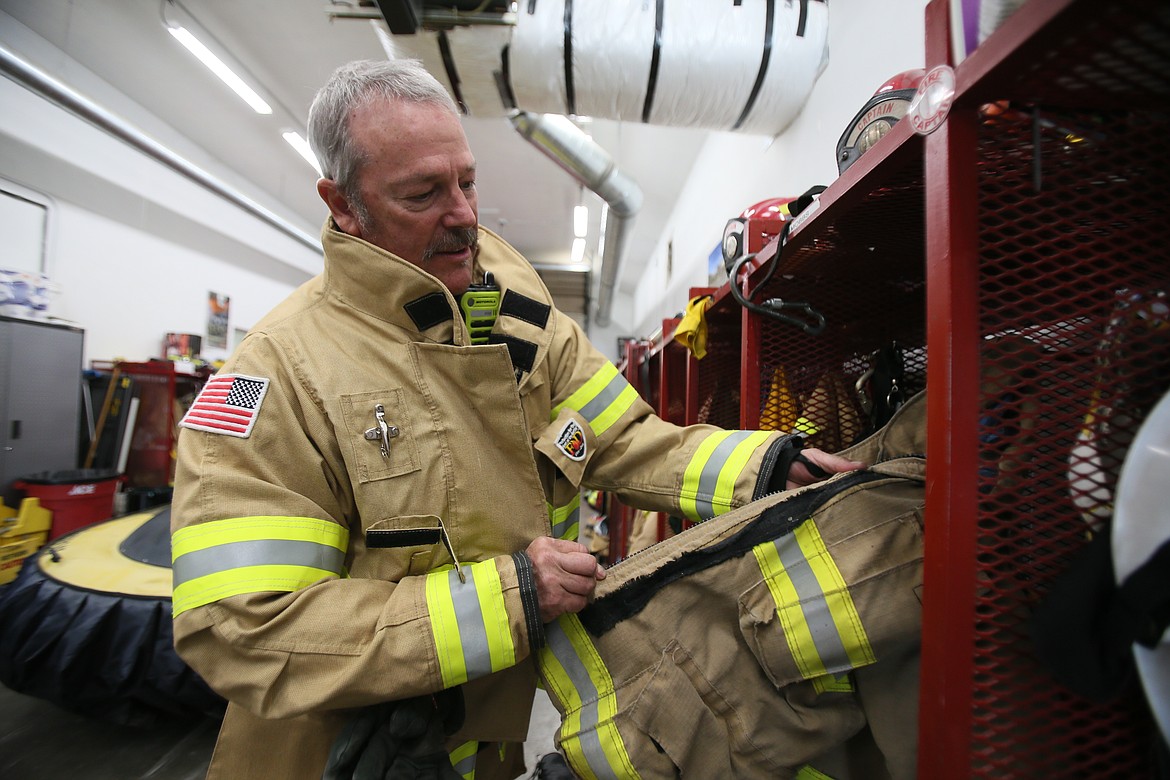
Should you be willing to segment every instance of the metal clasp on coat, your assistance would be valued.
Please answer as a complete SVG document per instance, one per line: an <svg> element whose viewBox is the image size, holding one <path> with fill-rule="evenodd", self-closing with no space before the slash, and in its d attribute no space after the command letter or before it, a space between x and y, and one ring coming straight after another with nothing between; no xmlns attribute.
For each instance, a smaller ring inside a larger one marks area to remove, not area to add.
<svg viewBox="0 0 1170 780"><path fill-rule="evenodd" d="M388 459L390 453L389 440L399 435L398 426L388 425L385 419L385 410L383 404L377 404L374 408L374 414L377 425L364 431L364 439L372 441L379 441L381 454L384 459Z"/></svg>

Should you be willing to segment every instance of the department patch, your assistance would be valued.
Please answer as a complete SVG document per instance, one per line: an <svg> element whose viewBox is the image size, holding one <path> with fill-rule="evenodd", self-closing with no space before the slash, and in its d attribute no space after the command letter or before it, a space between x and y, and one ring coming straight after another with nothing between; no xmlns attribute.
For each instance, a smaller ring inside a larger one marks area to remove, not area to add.
<svg viewBox="0 0 1170 780"><path fill-rule="evenodd" d="M580 425L574 420L570 419L565 424L556 439L556 444L566 456L575 461L584 461L586 454L586 441L584 431Z"/></svg>
<svg viewBox="0 0 1170 780"><path fill-rule="evenodd" d="M244 438L249 437L258 415L269 384L269 379L240 375L214 375L205 385L179 424L181 427Z"/></svg>

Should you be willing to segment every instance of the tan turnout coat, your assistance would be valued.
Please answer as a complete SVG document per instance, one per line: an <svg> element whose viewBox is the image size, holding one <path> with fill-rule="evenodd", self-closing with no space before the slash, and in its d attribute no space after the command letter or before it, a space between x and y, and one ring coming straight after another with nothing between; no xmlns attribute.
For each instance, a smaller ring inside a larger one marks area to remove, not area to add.
<svg viewBox="0 0 1170 780"><path fill-rule="evenodd" d="M490 344L472 346L456 302L433 276L378 248L339 231L329 221L323 231L325 271L299 288L253 329L186 415L179 440L173 515L175 644L182 657L230 703L209 777L222 778L318 778L343 710L462 685L468 719L451 744L524 741L536 677L531 658L533 635L542 632L524 598L515 554L540 534L574 538L581 486L614 492L626 503L698 520L725 512L750 501L766 452L779 434L675 426L659 420L570 318L558 312L534 269L503 240L481 227L477 272L492 271L504 299ZM456 579L451 552L465 568L466 584Z"/></svg>

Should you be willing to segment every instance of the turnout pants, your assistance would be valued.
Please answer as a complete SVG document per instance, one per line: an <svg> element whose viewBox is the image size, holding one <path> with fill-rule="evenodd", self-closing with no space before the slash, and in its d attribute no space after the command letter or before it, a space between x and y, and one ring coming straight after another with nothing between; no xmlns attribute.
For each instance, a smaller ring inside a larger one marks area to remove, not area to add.
<svg viewBox="0 0 1170 780"><path fill-rule="evenodd" d="M613 566L588 609L550 624L538 661L544 684L563 719L556 741L576 773L584 778L762 778L817 777L826 757L868 725L885 767L867 767L865 777L910 777L914 775L925 465L925 398L921 394L906 404L882 430L842 454L875 464L800 490L774 494L690 529Z"/></svg>

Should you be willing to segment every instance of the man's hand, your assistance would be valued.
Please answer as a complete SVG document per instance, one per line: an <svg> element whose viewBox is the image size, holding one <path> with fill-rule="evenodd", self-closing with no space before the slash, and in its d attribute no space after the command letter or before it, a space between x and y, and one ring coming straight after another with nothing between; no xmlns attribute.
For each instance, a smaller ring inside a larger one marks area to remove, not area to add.
<svg viewBox="0 0 1170 780"><path fill-rule="evenodd" d="M531 561L535 579L542 623L550 623L563 614L577 612L585 607L593 593L597 583L606 576L605 570L588 551L586 547L578 543L549 537L538 537L528 547L526 552Z"/></svg>
<svg viewBox="0 0 1170 780"><path fill-rule="evenodd" d="M793 489L816 483L835 474L860 469L867 466L865 462L851 460L813 448L802 449L792 463L787 475L786 489Z"/></svg>

